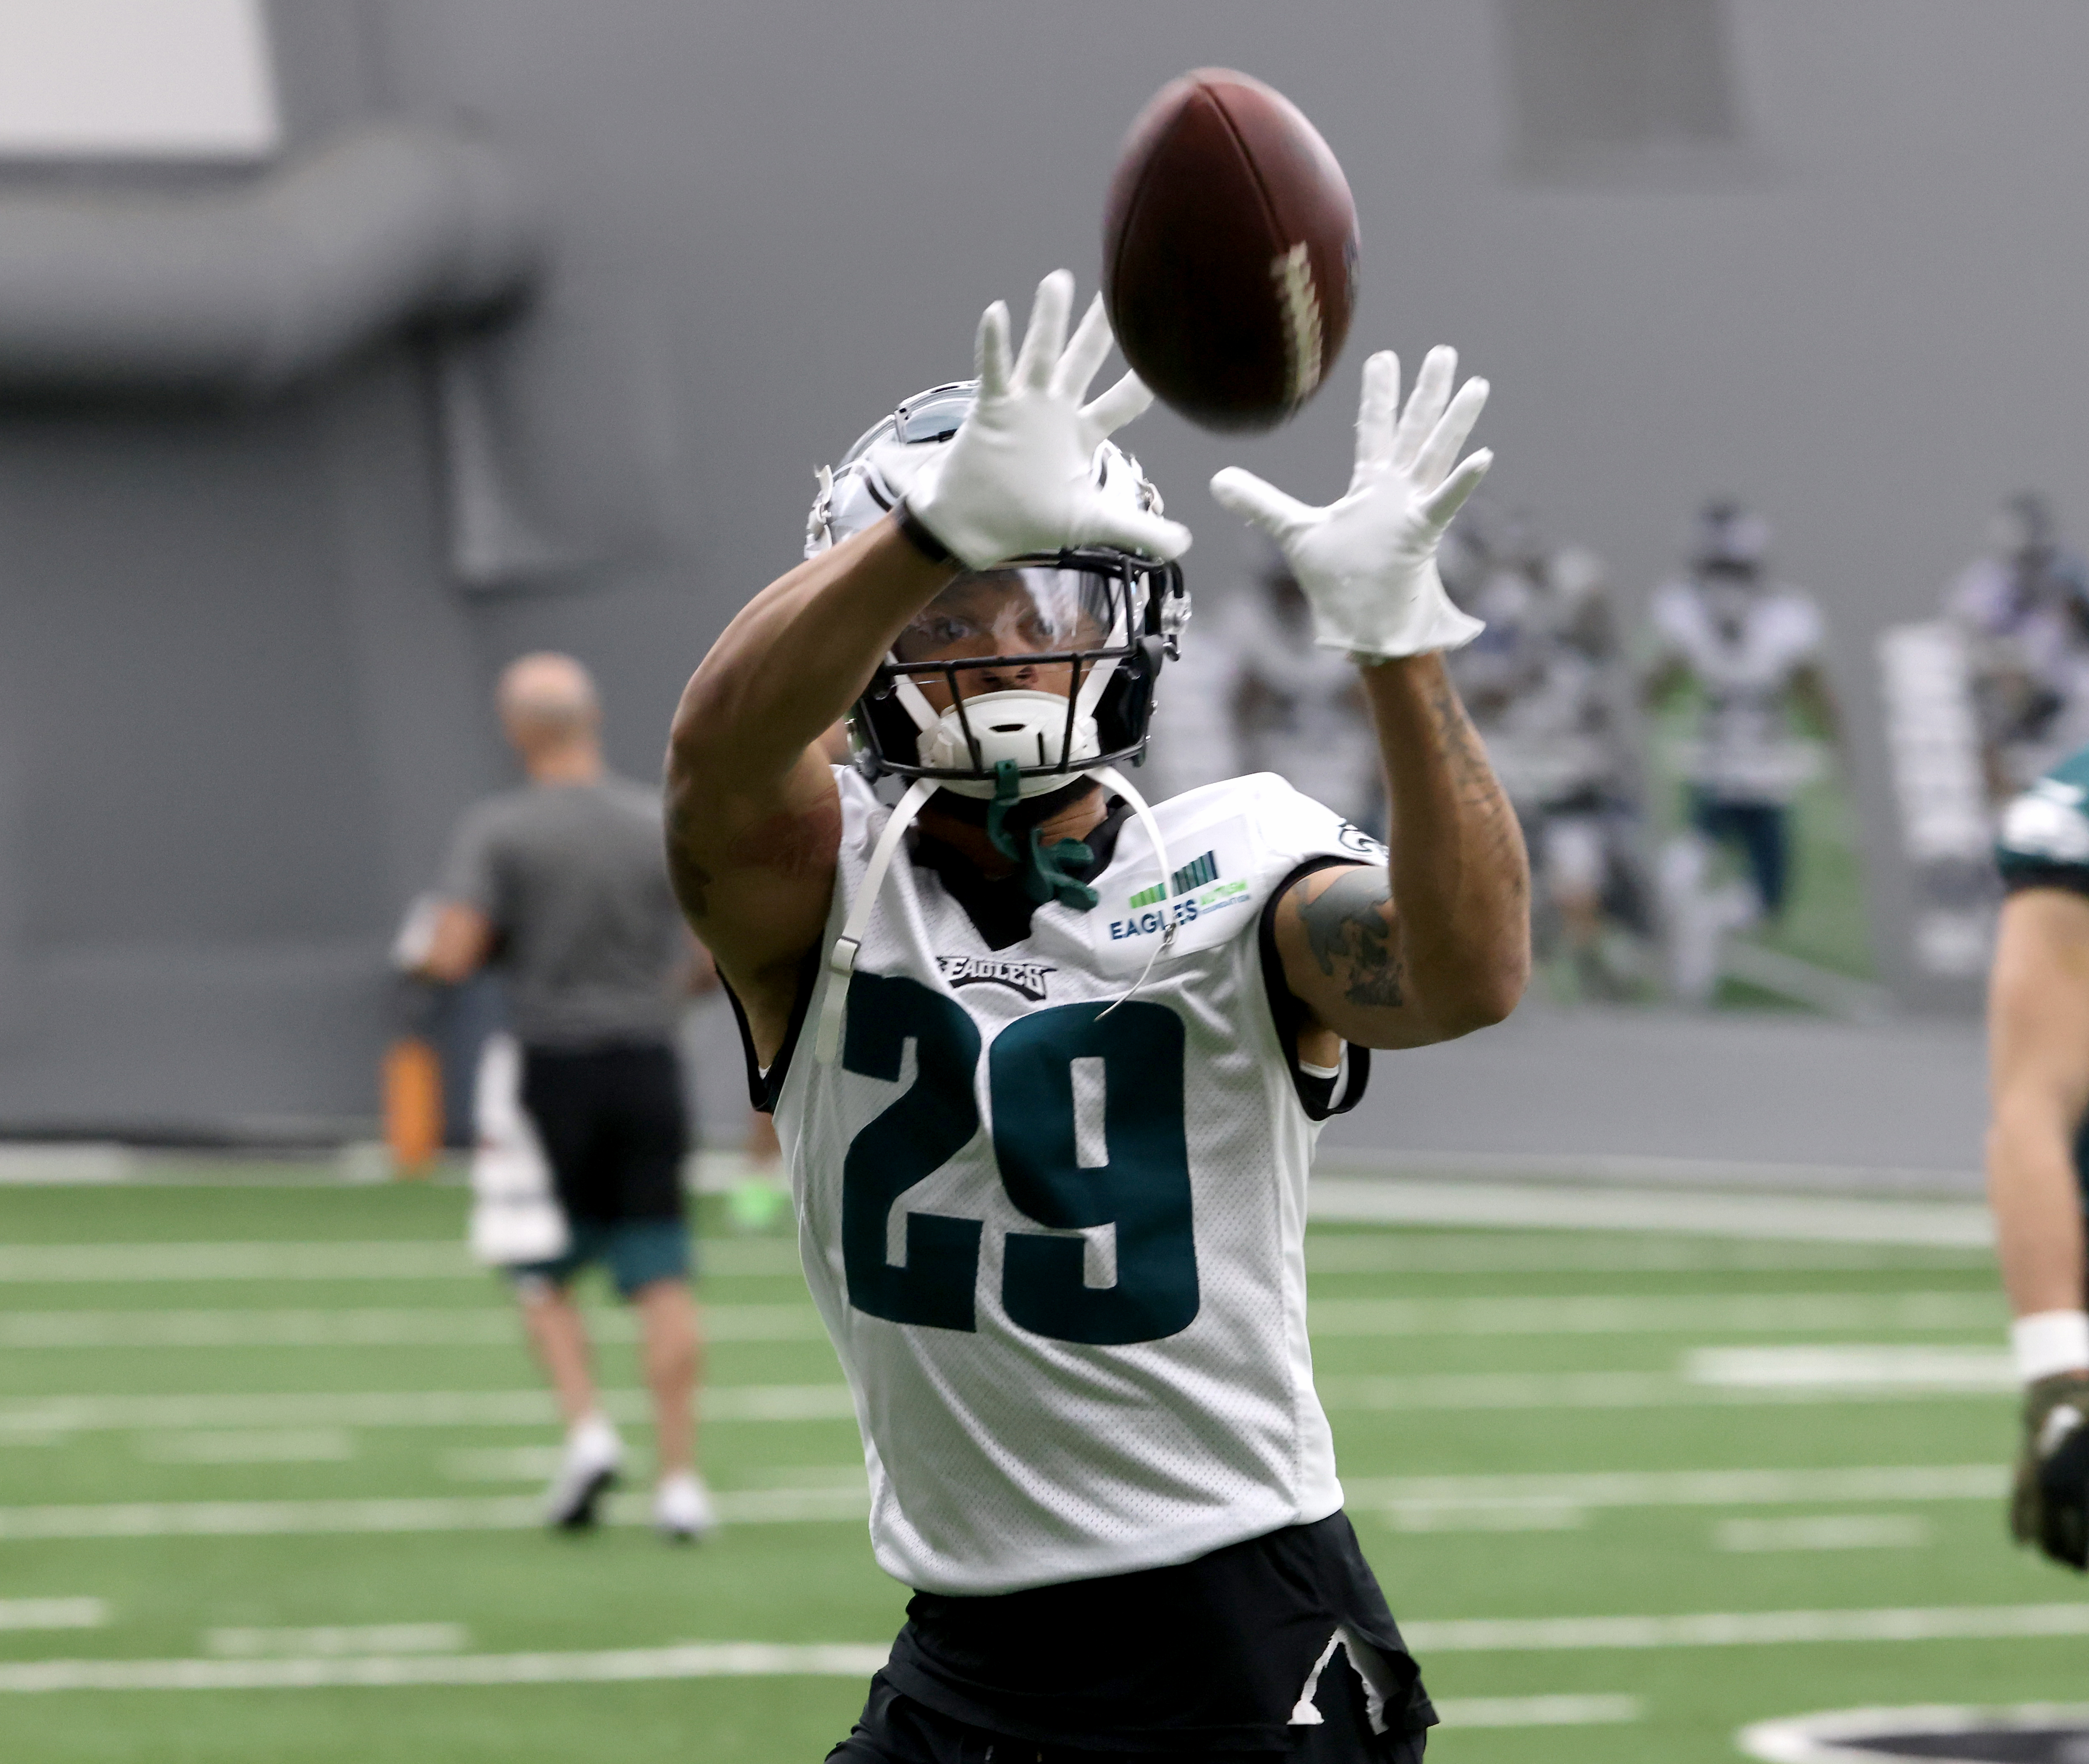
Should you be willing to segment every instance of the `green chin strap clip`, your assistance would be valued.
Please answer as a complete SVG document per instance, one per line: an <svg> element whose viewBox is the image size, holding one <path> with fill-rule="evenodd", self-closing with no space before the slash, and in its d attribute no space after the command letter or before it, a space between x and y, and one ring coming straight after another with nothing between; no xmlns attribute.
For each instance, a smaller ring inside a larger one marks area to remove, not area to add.
<svg viewBox="0 0 2089 1764"><path fill-rule="evenodd" d="M1069 871L1086 871L1095 859L1091 848L1083 842L1064 839L1049 847L1041 845L1037 828L1029 828L1025 848L1019 850L1005 823L1008 812L1020 801L1018 765L1013 760L1002 760L995 764L996 791L988 811L987 831L990 842L1002 855L1021 865L1024 888L1029 898L1038 906L1053 901L1079 912L1092 910L1099 903L1099 893Z"/></svg>

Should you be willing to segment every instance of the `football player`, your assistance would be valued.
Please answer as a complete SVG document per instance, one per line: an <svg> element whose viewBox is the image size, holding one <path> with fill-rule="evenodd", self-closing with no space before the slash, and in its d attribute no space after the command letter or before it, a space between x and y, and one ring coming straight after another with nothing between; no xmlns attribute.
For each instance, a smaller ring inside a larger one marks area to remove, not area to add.
<svg viewBox="0 0 2089 1764"><path fill-rule="evenodd" d="M2089 1263L2085 1258L2084 1204L2089 1188L2089 747L2057 765L2005 811L1998 850L2005 889L1989 1000L1992 1115L1986 1158L2001 1273L2014 1313L2014 1353L2024 1387L2023 1436L2010 1509L2014 1536L2078 1570L2089 1567Z"/></svg>
<svg viewBox="0 0 2089 1764"><path fill-rule="evenodd" d="M1310 508L1237 469L1219 473L1213 492L1283 546L1325 644L1353 657L1388 774L1392 852L1268 774L1205 786L1149 808L1120 769L1139 757L1159 675L1188 611L1176 559L1190 541L1111 434L1151 402L1134 376L1083 402L1113 340L1098 302L1068 340L1073 279L1062 271L1041 284L1019 352L998 302L980 322L976 379L910 399L822 476L804 562L753 599L698 666L676 713L669 760L670 858L684 901L740 1006L757 1095L774 1112L794 1188L805 1274L853 1390L869 1475L876 1559L916 1593L855 1732L834 1754L853 1764L1126 1751L1417 1760L1434 1712L1347 1520L1308 1352L1302 1252L1307 1168L1318 1124L1361 1095L1371 1050L1419 1047L1494 1023L1512 1009L1528 977L1527 867L1516 822L1443 670L1439 653L1478 628L1448 603L1434 564L1438 538L1490 460L1456 460L1486 392L1432 352L1403 411L1392 355L1366 363L1353 477L1340 501ZM830 765L816 741L847 711L857 764Z"/></svg>

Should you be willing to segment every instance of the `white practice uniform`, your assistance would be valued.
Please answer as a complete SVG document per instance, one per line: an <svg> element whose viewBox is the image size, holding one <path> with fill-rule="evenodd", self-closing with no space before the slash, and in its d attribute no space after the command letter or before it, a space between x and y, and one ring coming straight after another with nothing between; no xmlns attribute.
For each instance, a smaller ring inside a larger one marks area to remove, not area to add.
<svg viewBox="0 0 2089 1764"><path fill-rule="evenodd" d="M790 1052L774 1113L797 1197L804 1270L852 1389L869 1462L874 1553L888 1573L931 1593L993 1594L1188 1561L1221 1547L1331 1515L1341 1505L1329 1428L1312 1383L1302 1248L1309 1165L1317 1132L1266 990L1259 931L1264 906L1285 880L1316 859L1383 863L1383 849L1272 774L1195 789L1156 807L1173 876L1162 879L1144 831L1129 818L1093 884L1102 899L1091 911L1043 905L1021 941L991 949L935 871L899 859L885 883L857 959L839 1060L819 1065L809 1031ZM839 874L821 953L833 944L888 813L860 776L842 769ZM1103 1015L1135 982L1170 912L1180 929L1136 998Z"/></svg>
<svg viewBox="0 0 2089 1764"><path fill-rule="evenodd" d="M1784 585L1735 589L1694 580L1676 580L1656 590L1649 614L1662 650L1684 661L1698 679L1707 700L1697 741L1686 758L1685 774L1708 798L1718 802L1786 803L1818 769L1818 748L1788 735L1785 730L1786 698L1799 671L1821 658L1825 634L1818 607L1803 590Z"/></svg>

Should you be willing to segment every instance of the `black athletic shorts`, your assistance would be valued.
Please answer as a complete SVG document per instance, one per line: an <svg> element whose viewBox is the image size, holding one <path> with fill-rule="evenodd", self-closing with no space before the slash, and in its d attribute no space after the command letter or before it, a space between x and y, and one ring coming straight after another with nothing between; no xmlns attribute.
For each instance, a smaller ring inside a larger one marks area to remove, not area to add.
<svg viewBox="0 0 2089 1764"><path fill-rule="evenodd" d="M571 1050L535 1046L524 1047L521 1099L545 1150L560 1206L576 1227L642 1221L678 1221L684 1216L680 1169L689 1141L679 1064L674 1050L663 1043L634 1043Z"/></svg>
<svg viewBox="0 0 2089 1764"><path fill-rule="evenodd" d="M1124 1758L1332 1764L1418 1764L1435 1712L1344 1514L1220 1549L1187 1564L984 1598L918 1594L854 1732L830 1755L834 1764L1032 1764Z"/></svg>

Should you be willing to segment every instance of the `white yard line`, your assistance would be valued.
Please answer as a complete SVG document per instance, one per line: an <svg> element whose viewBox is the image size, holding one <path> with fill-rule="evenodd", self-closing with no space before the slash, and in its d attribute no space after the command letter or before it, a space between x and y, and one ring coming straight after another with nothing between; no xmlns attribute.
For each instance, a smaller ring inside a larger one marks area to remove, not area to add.
<svg viewBox="0 0 2089 1764"><path fill-rule="evenodd" d="M41 1440L75 1432L127 1431L156 1432L213 1428L550 1427L557 1424L555 1405L547 1390L61 1395L17 1400L0 1407L0 1441L15 1436ZM790 1423L854 1419L853 1403L846 1385L728 1385L707 1388L700 1397L706 1422ZM644 1392L626 1389L603 1392L602 1404L613 1419L640 1422L650 1418L650 1399Z"/></svg>
<svg viewBox="0 0 2089 1764"><path fill-rule="evenodd" d="M534 1496L346 1500L117 1503L0 1507L0 1542L45 1539L234 1535L311 1535L530 1530L543 1525L542 1505ZM721 1519L736 1524L861 1522L869 1509L866 1489L815 1486L720 1492L714 1497ZM614 1525L650 1523L650 1496L636 1492L610 1500L607 1518Z"/></svg>
<svg viewBox="0 0 2089 1764"><path fill-rule="evenodd" d="M1997 1498L2007 1490L2008 1471L1998 1464L1867 1466L1791 1470L1744 1470L1494 1475L1344 1479L1345 1504L1351 1510L1431 1511L1437 1509L1642 1508L1674 1506L1742 1506L1820 1503L1983 1500Z"/></svg>
<svg viewBox="0 0 2089 1764"><path fill-rule="evenodd" d="M1868 1548L1923 1547L1931 1541L1933 1529L1924 1518L1911 1514L1836 1515L1782 1519L1731 1518L1720 1522L1714 1531L1714 1548L1723 1552L1747 1553L1829 1551Z"/></svg>
<svg viewBox="0 0 2089 1764"><path fill-rule="evenodd" d="M228 1627L208 1629L202 1638L204 1652L214 1657L243 1659L305 1657L334 1658L413 1654L460 1654L470 1646L470 1633L462 1624L436 1622L307 1627Z"/></svg>
<svg viewBox="0 0 2089 1764"><path fill-rule="evenodd" d="M1710 1351L1692 1354L1682 1375L1656 1372L1324 1375L1316 1381L1325 1405L1336 1412L1646 1408L1954 1400L2013 1388L2004 1355L1911 1347L1909 1354L1936 1355L1935 1378L1924 1377L1922 1360L1881 1366L1882 1347L1852 1348L1845 1382L1825 1376L1822 1358L1801 1361L1804 1376L1773 1377L1772 1350ZM385 1428L551 1428L557 1419L551 1396L538 1389L500 1391L58 1395L0 1403L0 1443L45 1443L73 1432L118 1431L171 1434L187 1430L319 1431ZM713 1386L701 1393L704 1418L713 1424L853 1421L854 1407L846 1385ZM631 1389L605 1392L603 1403L613 1419L639 1424L650 1416L646 1394ZM200 1441L165 1449L206 1462L212 1447ZM1792 1355L1832 1355L1835 1348L1793 1347ZM256 1441L255 1462L269 1447Z"/></svg>
<svg viewBox="0 0 2089 1764"><path fill-rule="evenodd" d="M1625 1695L1585 1694L1510 1698L1438 1699L1434 1705L1444 1726L1452 1728L1540 1727L1630 1723L1643 1719L1643 1705L1638 1698Z"/></svg>
<svg viewBox="0 0 2089 1764"><path fill-rule="evenodd" d="M1838 1397L1856 1391L1977 1394L2014 1392L2020 1384L2012 1356L2006 1350L1907 1345L1806 1345L1696 1350L1685 1360L1685 1376L1694 1383L1731 1390L1783 1390L1799 1394L1824 1392Z"/></svg>
<svg viewBox="0 0 2089 1764"><path fill-rule="evenodd" d="M1349 1336L1738 1333L1878 1329L1900 1330L2001 1329L2008 1318L1998 1292L1924 1291L1892 1294L1825 1292L1612 1295L1488 1295L1448 1299L1320 1299L1309 1306L1308 1326L1315 1337Z"/></svg>
<svg viewBox="0 0 2089 1764"><path fill-rule="evenodd" d="M244 1281L489 1280L493 1273L472 1260L461 1240L0 1244L0 1284ZM800 1269L796 1243L787 1239L703 1239L697 1247L702 1269L728 1278L792 1275Z"/></svg>
<svg viewBox="0 0 2089 1764"><path fill-rule="evenodd" d="M223 1347L328 1348L464 1347L515 1349L524 1341L520 1322L511 1310L447 1308L281 1310L113 1310L0 1311L0 1347L17 1351L118 1347L127 1349ZM706 1306L703 1315L706 1335L713 1341L792 1341L825 1339L818 1315L806 1304ZM625 1344L637 1339L635 1320L628 1311L607 1311L590 1315L589 1330L598 1340Z"/></svg>
<svg viewBox="0 0 2089 1764"><path fill-rule="evenodd" d="M166 1463L217 1464L298 1463L348 1461L356 1455L354 1435L340 1428L219 1431L149 1434L138 1441L139 1454L148 1461Z"/></svg>
<svg viewBox="0 0 2089 1764"><path fill-rule="evenodd" d="M25 1693L85 1690L268 1689L615 1682L718 1676L824 1676L865 1678L886 1662L888 1644L796 1645L741 1642L592 1652L137 1660L64 1659L0 1663L0 1692ZM2074 1637L2089 1633L2089 1605L2051 1604L1541 1619L1422 1621L1402 1627L1420 1653L1508 1652ZM1632 1698L1602 1698L1449 1700L1443 1707L1448 1726L1553 1725L1633 1720L1641 1711Z"/></svg>
<svg viewBox="0 0 2089 1764"><path fill-rule="evenodd" d="M890 1644L788 1645L727 1642L590 1652L268 1659L73 1659L0 1663L0 1693L135 1690L190 1690L594 1683L714 1677L814 1676L866 1679L887 1661Z"/></svg>
<svg viewBox="0 0 2089 1764"><path fill-rule="evenodd" d="M2089 1603L1799 1611L1499 1620L1427 1621L1401 1624L1402 1635L1424 1659L1431 1653L1665 1648L2076 1637L2089 1635Z"/></svg>
<svg viewBox="0 0 2089 1764"><path fill-rule="evenodd" d="M1678 1295L1485 1295L1452 1298L1319 1299L1309 1308L1309 1326L1315 1337L1446 1335L1788 1333L1795 1331L2000 1329L2007 1317L1998 1293L1942 1290L1890 1293L1813 1291ZM19 1351L86 1348L336 1348L464 1347L514 1349L522 1341L519 1322L508 1309L449 1308L315 1309L166 1309L0 1311L0 1347ZM707 1306L704 1322L708 1338L720 1342L824 1340L824 1327L809 1304L777 1304ZM594 1313L589 1328L598 1339L620 1343L635 1340L634 1319L625 1311Z"/></svg>
<svg viewBox="0 0 2089 1764"><path fill-rule="evenodd" d="M1992 1269L1992 1254L1985 1249L1911 1251L1903 1246L1628 1235L1586 1237L1555 1232L1536 1236L1500 1233L1315 1231L1306 1239L1306 1265L1315 1274L1387 1273L1453 1275L1485 1275L1521 1273L1633 1273L1941 1272L1959 1267L1985 1272Z"/></svg>
<svg viewBox="0 0 2089 1764"><path fill-rule="evenodd" d="M109 1610L105 1600L94 1597L0 1599L0 1631L87 1629L105 1626L109 1620Z"/></svg>
<svg viewBox="0 0 2089 1764"><path fill-rule="evenodd" d="M1345 1484L1348 1507L1422 1528L1504 1528L1499 1514L1568 1515L1593 1509L1991 1500L2003 1492L2007 1473L1995 1465L1785 1470L1357 1479ZM66 1538L350 1534L532 1529L542 1522L535 1498L498 1496L318 1501L166 1502L0 1507L0 1541ZM816 1485L731 1491L716 1496L722 1518L737 1523L785 1523L860 1520L867 1513L868 1494L861 1484L821 1481ZM611 1500L608 1514L612 1524L646 1523L646 1501L634 1493Z"/></svg>
<svg viewBox="0 0 2089 1764"><path fill-rule="evenodd" d="M1805 1194L1699 1192L1464 1180L1441 1181L1328 1176L1316 1177L1309 1190L1309 1217L1329 1222L1475 1226L1518 1229L1647 1231L1724 1237L1974 1248L1992 1241L1986 1208L1973 1202L1857 1199Z"/></svg>

